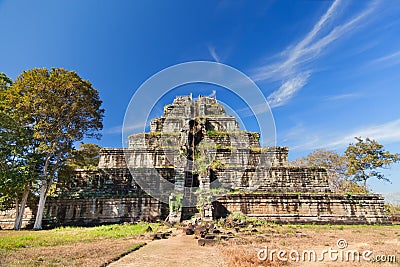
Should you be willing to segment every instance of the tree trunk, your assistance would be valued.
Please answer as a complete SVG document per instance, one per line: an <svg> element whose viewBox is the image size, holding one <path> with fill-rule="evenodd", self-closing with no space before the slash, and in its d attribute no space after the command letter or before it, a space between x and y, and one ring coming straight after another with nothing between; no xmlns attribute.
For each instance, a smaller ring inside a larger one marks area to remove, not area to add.
<svg viewBox="0 0 400 267"><path fill-rule="evenodd" d="M47 195L47 181L43 180L42 183L40 191L38 208L33 229L37 230L41 230L42 228L42 220L44 211L45 203Z"/></svg>
<svg viewBox="0 0 400 267"><path fill-rule="evenodd" d="M22 226L22 222L24 214L25 208L28 198L30 190L31 185L29 183L25 188L23 194L21 202L20 207L17 206L17 214L14 226L14 230L20 230Z"/></svg>
<svg viewBox="0 0 400 267"><path fill-rule="evenodd" d="M15 227L17 220L19 216L20 209L19 204L19 197L17 193L16 192L15 201L15 205L16 217L14 227L15 230Z"/></svg>
<svg viewBox="0 0 400 267"><path fill-rule="evenodd" d="M47 174L50 159L51 159L52 154L47 154L43 170L43 175L42 182L40 190L38 207L37 211L34 225L33 229L37 230L41 230L42 228L42 221L47 193L48 184L47 182L48 172Z"/></svg>
<svg viewBox="0 0 400 267"><path fill-rule="evenodd" d="M362 172L363 186L363 187L366 193L367 187L367 180L369 176L368 177L363 169ZM365 168L364 166L363 168Z"/></svg>

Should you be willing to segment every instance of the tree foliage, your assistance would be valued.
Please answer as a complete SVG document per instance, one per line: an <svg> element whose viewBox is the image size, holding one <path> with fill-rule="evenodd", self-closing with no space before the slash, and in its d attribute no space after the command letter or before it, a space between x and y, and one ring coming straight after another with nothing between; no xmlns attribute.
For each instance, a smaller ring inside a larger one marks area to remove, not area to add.
<svg viewBox="0 0 400 267"><path fill-rule="evenodd" d="M85 143L81 144L78 150L74 149L70 152L65 164L61 167L58 176L57 186L54 196L58 196L69 190L69 183L72 177L74 177L75 173L77 169L81 169L89 171L97 170L99 161L99 154L101 147L95 144Z"/></svg>
<svg viewBox="0 0 400 267"><path fill-rule="evenodd" d="M12 83L12 81L5 73L1 72L0 73L0 90L6 90Z"/></svg>
<svg viewBox="0 0 400 267"><path fill-rule="evenodd" d="M364 188L366 188L366 184L368 179L372 178L376 178L380 180L391 181L379 170L387 168L392 164L400 161L400 154L392 154L384 149L383 145L374 140L369 138L363 139L360 137L356 137L357 142L349 145L345 152L345 156L347 164L347 170L346 175L351 176L354 182L362 182Z"/></svg>
<svg viewBox="0 0 400 267"><path fill-rule="evenodd" d="M336 151L332 150L321 149L317 149L305 157L297 159L291 162L291 165L296 166L318 167L322 167L326 169L328 178L329 184L331 188L334 192L338 192L345 191L346 184L344 180L344 175L346 171L346 165L344 157L339 155Z"/></svg>
<svg viewBox="0 0 400 267"><path fill-rule="evenodd" d="M15 198L25 184L25 179L29 172L27 167L26 156L27 152L26 150L29 133L23 129L6 111L4 106L5 94L12 82L4 73L0 73L0 207L4 209L9 208L11 204L14 204Z"/></svg>
<svg viewBox="0 0 400 267"><path fill-rule="evenodd" d="M14 206L16 213L16 217L14 229L20 229L22 222L22 216L24 212L25 206L29 196L31 186L33 181L37 176L41 163L40 156L35 153L37 143L33 140L33 132L28 128L22 126L14 113L10 112L10 108L6 104L6 102L12 81L4 73L0 73L0 209L8 209Z"/></svg>
<svg viewBox="0 0 400 267"><path fill-rule="evenodd" d="M98 131L102 129L102 120L104 111L101 107L98 91L87 81L78 76L77 72L65 70L61 68L48 70L44 68L36 68L22 73L6 92L3 101L5 111L25 130L31 132L35 145L35 155L40 157L43 163L41 167L41 173L37 178L40 185L39 207L34 228L41 229L42 216L46 197L52 185L57 179L59 169L65 164L67 156L73 147L73 143L81 140L85 137L100 137Z"/></svg>
<svg viewBox="0 0 400 267"><path fill-rule="evenodd" d="M14 143L18 141L17 134L19 130L15 122L4 110L4 100L5 98L4 93L12 83L11 79L7 77L4 73L0 72L0 209L7 209L14 201L15 195L18 193L19 181L22 175L20 175L20 169L18 165L19 158L21 158L22 151L17 150L18 146Z"/></svg>
<svg viewBox="0 0 400 267"><path fill-rule="evenodd" d="M15 198L19 198L19 195L23 192L26 185L32 182L38 169L40 164L40 159L34 155L34 143L32 142L31 133L27 130L21 127L10 117L0 111L0 197L1 201L0 205L4 208L9 208L11 204L14 204Z"/></svg>
<svg viewBox="0 0 400 267"><path fill-rule="evenodd" d="M101 147L95 144L86 143L82 144L81 144L78 150L72 150L69 157L67 161L67 165L68 165L73 169L78 169L93 170L97 169L99 161L99 153L101 149Z"/></svg>
<svg viewBox="0 0 400 267"><path fill-rule="evenodd" d="M366 183L369 178L376 178L382 180L389 181L379 169L387 168L392 164L400 161L400 154L392 154L384 150L383 145L369 138L364 139L357 137L357 142L349 145L343 155L339 155L337 152L332 150L318 149L311 153L306 157L297 159L290 163L294 166L306 166L310 167L315 166L326 168L331 189L336 192L367 193ZM361 181L361 185L357 184Z"/></svg>

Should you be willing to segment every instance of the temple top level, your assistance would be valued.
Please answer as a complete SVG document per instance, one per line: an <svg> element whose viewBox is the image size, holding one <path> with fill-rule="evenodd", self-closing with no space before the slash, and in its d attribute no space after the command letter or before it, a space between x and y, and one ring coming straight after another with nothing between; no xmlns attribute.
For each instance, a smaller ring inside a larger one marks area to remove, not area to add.
<svg viewBox="0 0 400 267"><path fill-rule="evenodd" d="M173 103L165 106L164 109L164 113L162 117L151 120L150 125L150 132L178 132L186 128L190 121L199 118L206 118L208 126L208 130L224 131L227 132L236 131L240 130L238 123L234 117L227 115L224 106L218 103L216 97L200 96L194 101L191 94L188 96L178 96L174 99Z"/></svg>

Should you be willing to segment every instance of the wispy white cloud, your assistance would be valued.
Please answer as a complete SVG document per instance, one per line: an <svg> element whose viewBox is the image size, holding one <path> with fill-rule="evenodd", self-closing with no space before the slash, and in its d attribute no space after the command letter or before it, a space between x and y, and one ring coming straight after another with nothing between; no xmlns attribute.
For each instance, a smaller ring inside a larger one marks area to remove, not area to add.
<svg viewBox="0 0 400 267"><path fill-rule="evenodd" d="M400 50L395 52L375 59L370 62L370 64L382 64L391 65L389 66L400 64Z"/></svg>
<svg viewBox="0 0 400 267"><path fill-rule="evenodd" d="M326 147L330 147L334 148L347 146L349 143L354 142L354 137L368 137L376 140L379 142L391 143L400 141L400 119L396 119L398 120L391 121L383 124L373 125L352 132L342 136L331 142L326 144Z"/></svg>
<svg viewBox="0 0 400 267"><path fill-rule="evenodd" d="M150 125L149 124L139 123L138 124L132 125L130 125L123 127L123 125L115 126L110 128L104 129L104 133L107 134L120 134L124 131L134 131L142 129L146 126Z"/></svg>
<svg viewBox="0 0 400 267"><path fill-rule="evenodd" d="M304 87L307 82L310 75L310 73L309 72L299 73L296 77L290 79L283 84L282 84L280 88L268 96L267 100L271 108L277 107L282 105L286 103L300 88Z"/></svg>
<svg viewBox="0 0 400 267"><path fill-rule="evenodd" d="M260 104L251 106L251 108L249 107L242 108L237 110L238 115L243 118L259 115L263 113L269 113L270 111L269 107L268 107L267 103L262 103Z"/></svg>
<svg viewBox="0 0 400 267"><path fill-rule="evenodd" d="M215 61L219 63L220 63L220 58L216 51L215 47L210 45L208 47L209 52L211 56L214 60Z"/></svg>
<svg viewBox="0 0 400 267"><path fill-rule="evenodd" d="M217 94L216 90L212 90L212 93L207 96L210 97L216 97L216 92Z"/></svg>
<svg viewBox="0 0 400 267"><path fill-rule="evenodd" d="M324 24L336 14L338 6L341 1L339 0L335 0L327 11L314 26L310 32L306 34L306 36L296 44L288 48L284 51L280 53L278 61L274 63L255 68L255 73L251 76L257 81L270 80L281 80L296 73L299 66L301 64L311 60L317 56L316 54L310 52L315 50L322 49L322 43L318 46L313 45L313 41L316 36L324 26Z"/></svg>
<svg viewBox="0 0 400 267"><path fill-rule="evenodd" d="M309 32L300 41L281 52L273 62L265 64L254 69L252 77L255 81L282 81L282 85L267 98L272 107L282 106L293 97L296 92L306 85L312 73L310 69L310 64L318 59L330 44L341 37L345 34L357 28L360 24L376 7L376 2L372 2L363 10L348 20L334 27L330 26L340 16L340 10L341 0L335 0L329 8L321 17Z"/></svg>
<svg viewBox="0 0 400 267"><path fill-rule="evenodd" d="M355 93L351 93L347 94L343 94L328 96L327 95L326 100L330 101L334 101L347 99L351 99L360 97L360 95Z"/></svg>
<svg viewBox="0 0 400 267"><path fill-rule="evenodd" d="M314 149L318 148L323 147L321 140L324 134L311 129L302 123L297 123L296 125L281 135L278 135L278 142L283 144L289 146L292 151L301 150L299 151Z"/></svg>
<svg viewBox="0 0 400 267"><path fill-rule="evenodd" d="M293 150L310 150L320 148L339 149L344 148L351 143L355 142L355 137L361 137L365 138L368 137L376 140L379 142L388 144L393 143L400 142L400 119L395 120L380 124L365 126L359 129L354 129L344 133L342 132L325 132L321 131L319 132L315 130L305 128L304 125L297 126L287 132L284 136L284 141L289 142Z"/></svg>

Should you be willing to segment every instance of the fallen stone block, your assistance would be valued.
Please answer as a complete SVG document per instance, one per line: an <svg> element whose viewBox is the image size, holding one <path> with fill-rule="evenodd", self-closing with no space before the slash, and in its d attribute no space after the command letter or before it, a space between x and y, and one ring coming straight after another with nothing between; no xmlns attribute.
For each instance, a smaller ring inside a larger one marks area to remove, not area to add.
<svg viewBox="0 0 400 267"><path fill-rule="evenodd" d="M198 245L203 246L211 246L217 244L218 240L214 239L207 239L201 238L199 239L198 240Z"/></svg>
<svg viewBox="0 0 400 267"><path fill-rule="evenodd" d="M195 233L194 230L195 229L190 228L186 228L185 230L185 234L188 235L193 235Z"/></svg>
<svg viewBox="0 0 400 267"><path fill-rule="evenodd" d="M207 234L207 236L206 234L204 238L207 239L215 239L216 236L213 234Z"/></svg>
<svg viewBox="0 0 400 267"><path fill-rule="evenodd" d="M231 236L225 235L221 235L219 236L220 240L228 240L230 237Z"/></svg>
<svg viewBox="0 0 400 267"><path fill-rule="evenodd" d="M161 232L158 232L154 234L153 239L153 240L162 239L166 239L167 237L167 235L166 234Z"/></svg>
<svg viewBox="0 0 400 267"><path fill-rule="evenodd" d="M211 232L214 234L221 234L221 231L219 229L215 229Z"/></svg>

